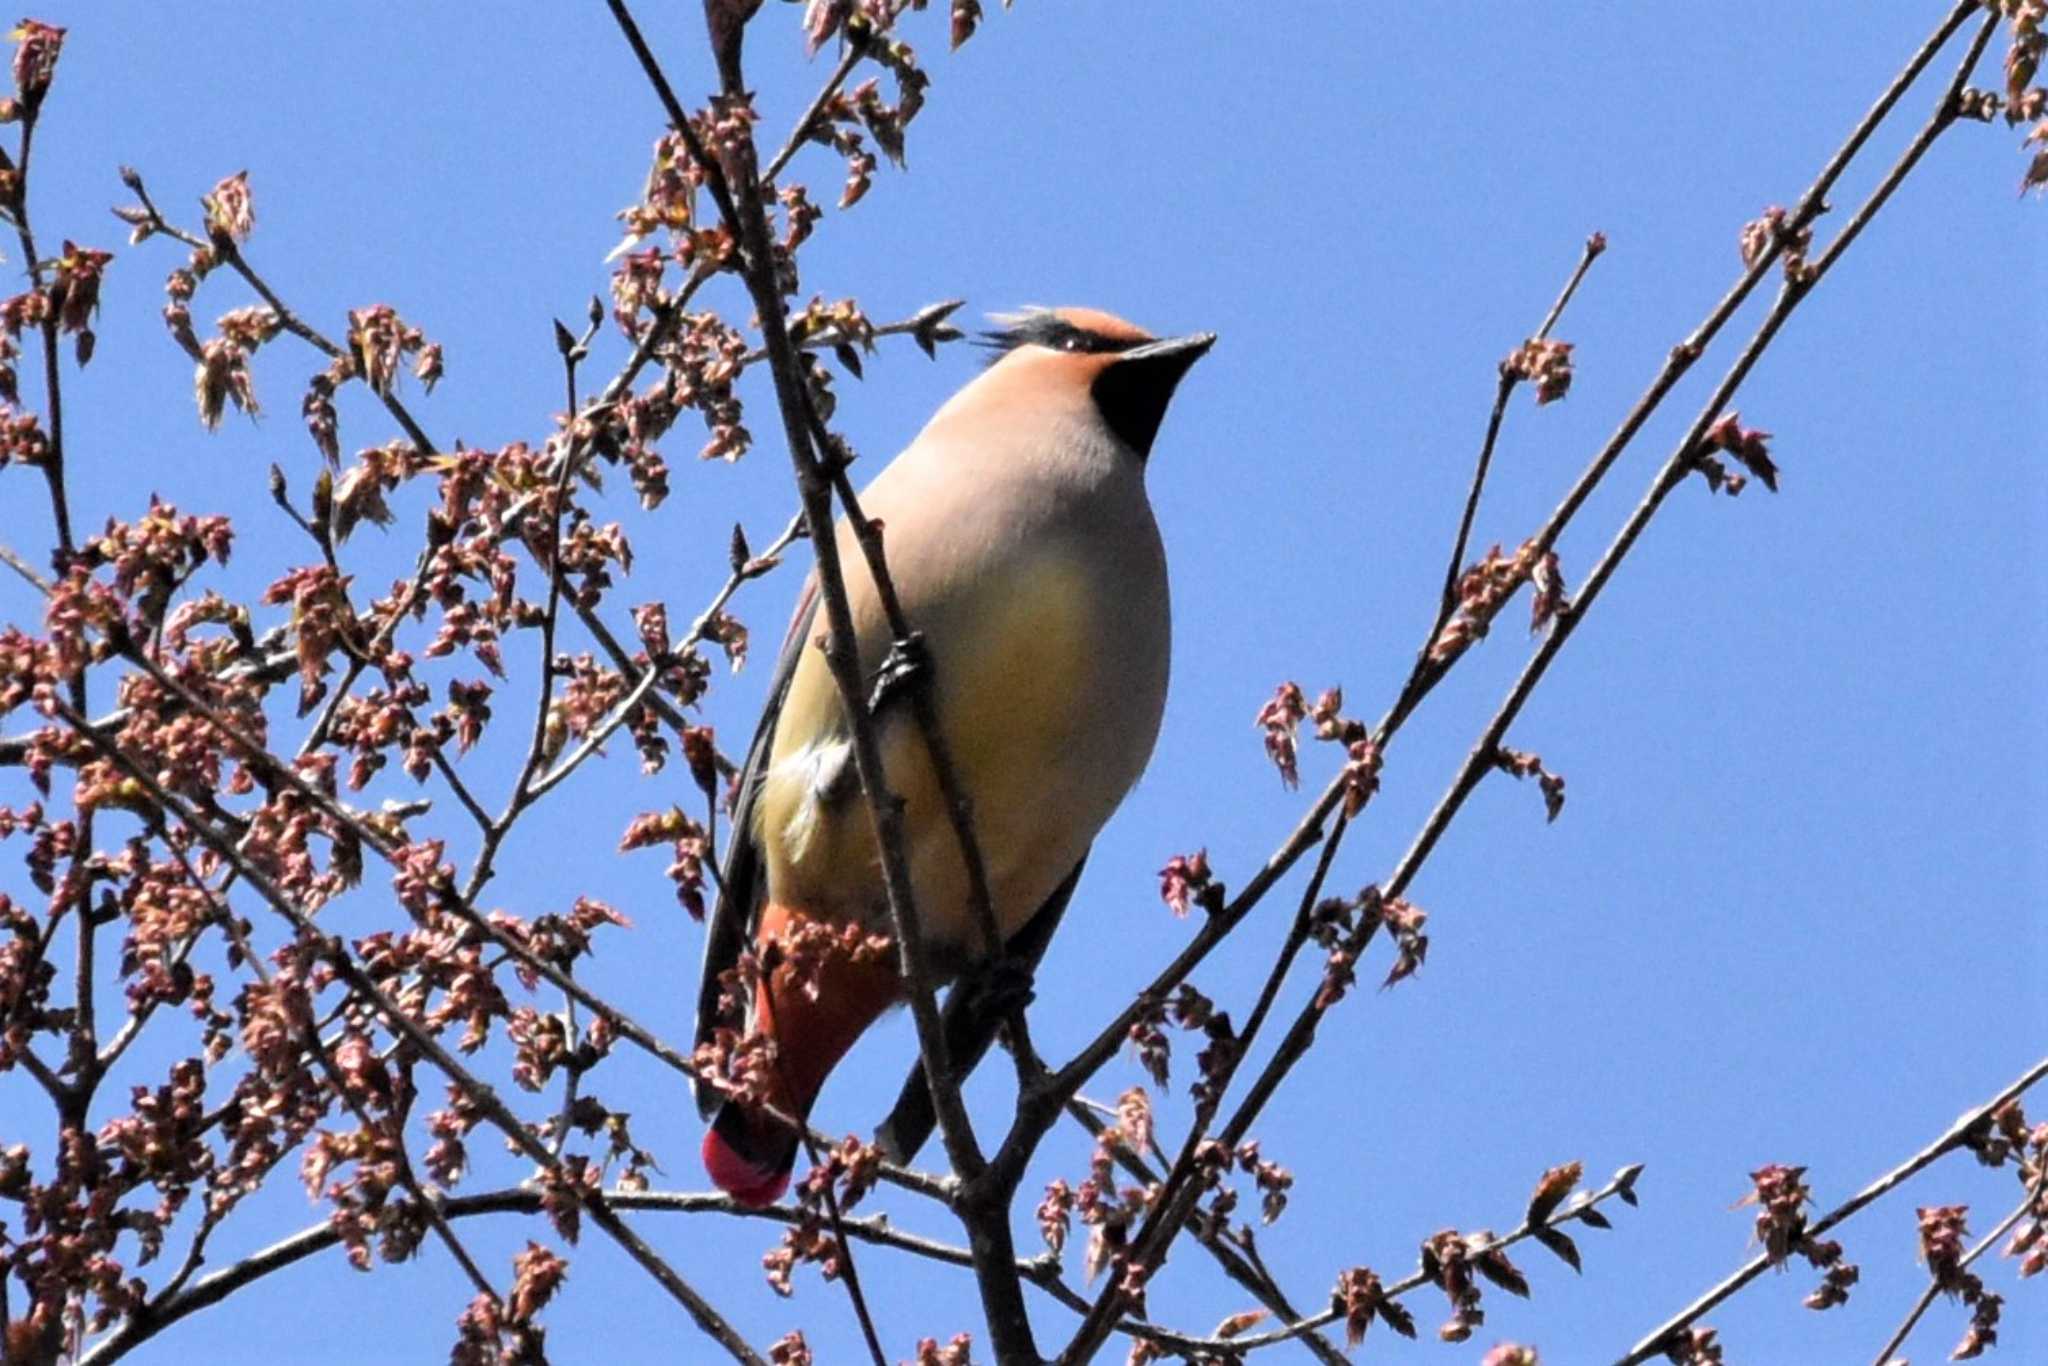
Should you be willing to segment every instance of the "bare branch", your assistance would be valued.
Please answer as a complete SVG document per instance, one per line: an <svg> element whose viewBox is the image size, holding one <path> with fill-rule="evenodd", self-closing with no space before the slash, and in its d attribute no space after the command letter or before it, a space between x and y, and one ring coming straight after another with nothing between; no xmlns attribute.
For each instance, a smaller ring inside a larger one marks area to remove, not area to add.
<svg viewBox="0 0 2048 1366"><path fill-rule="evenodd" d="M1447 568L1438 614L1424 647L1424 655L1454 613L1457 603L1457 584L1465 563L1469 539L1508 402L1523 374L1506 360L1499 367L1496 393ZM1547 338L1594 261L1606 247L1604 235L1596 232L1586 239L1579 262L1531 340L1540 342Z"/></svg>
<svg viewBox="0 0 2048 1366"><path fill-rule="evenodd" d="M171 1294L154 1296L149 1306L81 1356L79 1366L108 1366L182 1319L221 1302L240 1289L339 1244L341 1235L325 1220L274 1243ZM602 1192L606 1205L618 1211L675 1214L713 1214L792 1225L798 1221L798 1212L789 1206L748 1207L722 1194L611 1189ZM846 1233L857 1240L943 1264L971 1269L974 1260L970 1251L899 1230L880 1214L843 1220ZM492 1214L534 1215L543 1211L543 1193L522 1187L447 1198L440 1205L442 1215L451 1222ZM1040 1258L1017 1263L1019 1277L1041 1286L1072 1307L1085 1304L1059 1281L1057 1260Z"/></svg>
<svg viewBox="0 0 2048 1366"><path fill-rule="evenodd" d="M760 180L764 185L773 183L810 136L824 108L842 87L854 68L866 53L864 42L849 38L844 41L841 56L833 71L791 131L784 144L761 173Z"/></svg>
<svg viewBox="0 0 2048 1366"><path fill-rule="evenodd" d="M613 661L627 677L638 674L629 692L571 753L532 785L531 796L534 801L554 788L602 746L648 697L660 672L654 667L638 671L619 647ZM706 632L742 583L769 572L787 548L806 533L802 517L795 517L764 552L735 567L707 608L699 615L674 651L680 655L705 639ZM680 714L671 719L679 729L683 723Z"/></svg>
<svg viewBox="0 0 2048 1366"><path fill-rule="evenodd" d="M766 1366L723 1317L610 1209L601 1196L583 1191L529 1128L482 1082L368 976L340 943L322 935L316 924L228 841L156 782L155 777L94 731L88 718L59 704L60 715L73 729L144 788L157 806L199 837L308 942L315 945L340 979L463 1091L514 1147L560 1179L559 1189L574 1201L683 1307L703 1331L735 1359L752 1366Z"/></svg>
<svg viewBox="0 0 2048 1366"><path fill-rule="evenodd" d="M2042 1059L1987 1102L1965 1113L1937 1138L1806 1228L1808 1238L1817 1238L1963 1144L1974 1132L1979 1132L1997 1110L2048 1076L2048 1058ZM1637 1366L1662 1352L1664 1345L1764 1272L1772 1264L1767 1254L1758 1254L1651 1332L1617 1362L1617 1366Z"/></svg>
<svg viewBox="0 0 2048 1366"><path fill-rule="evenodd" d="M1571 604L1558 618L1464 763L1451 786L1383 887L1386 899L1402 895L1479 779L1489 770L1506 729L1668 493L1689 473L1702 437L1787 318L1955 116L1956 97L1989 39L1995 16L1978 32L1929 120L1847 226L1833 248L1807 269L1791 274L1774 305ZM1829 163L1804 197L1794 217L1803 224L1819 212L1825 191L1911 82L1977 6L1961 3ZM1310 1045L1327 1003L1319 996L1305 1004L1293 1027L1222 1131L1226 1145L1238 1140ZM1548 550L1560 530L1669 387L1661 375L1536 539L1539 552ZM1194 1206L1185 1192L1154 1207L1137 1258L1138 1275L1148 1274ZM1101 1345L1115 1297L1107 1290L1062 1356L1066 1360L1084 1360ZM1420 664L1382 729L1404 717L1435 680ZM1368 915L1345 948L1357 956L1379 921ZM1699 351L1690 341L1667 361L1666 372L1675 383L1674 365L1684 368ZM1754 263L1730 299L1737 301L1760 276ZM1726 299L1709 321L1715 331L1732 307ZM1337 783L1315 808L1320 813L1336 805Z"/></svg>
<svg viewBox="0 0 2048 1366"><path fill-rule="evenodd" d="M1793 311L1806 298L1937 137L1954 121L1956 98L1978 60L1997 20L1994 14L1983 25L1935 106L1935 111L1823 257L1785 283L1773 305L1580 588L1532 656L1450 786L1385 885L1387 896L1403 894L1466 798L1490 768L1507 729L1670 492L1690 473L1703 437ZM1945 27L1951 33L1977 6L1962 4ZM1801 200L1801 207L1819 204L1826 175ZM1934 52L1924 48L1914 61L1922 67ZM1859 128L1854 144L1866 133Z"/></svg>
<svg viewBox="0 0 2048 1366"><path fill-rule="evenodd" d="M1265 1333L1228 1338L1193 1338L1118 1325L1121 1331L1136 1331L1182 1353L1244 1353L1292 1341L1311 1331L1341 1321L1344 1310L1334 1307ZM1625 1168L1600 1189L1568 1202L1542 1219L1526 1219L1511 1232L1485 1245L1490 1250L1503 1250L1544 1232L1583 1220L1586 1212L1616 1197L1632 1203L1633 1187L1642 1170L1638 1165ZM1403 1278L1385 1285L1384 1298L1398 1298L1432 1282L1428 1273L1420 1269Z"/></svg>
<svg viewBox="0 0 2048 1366"><path fill-rule="evenodd" d="M964 1183L960 1210L968 1228L995 1353L1009 1363L1038 1359L1014 1264L1006 1190L976 1182L987 1166L957 1086L933 991L933 980L904 850L902 802L889 787L863 689L853 624L832 519L832 483L812 439L808 394L786 326L773 250L757 188L756 155L751 135L735 139L727 149L731 164L710 155L622 0L607 0L608 7L684 145L705 175L706 185L742 253L742 277L754 304L775 381L777 402L816 560L820 597L829 633L824 652L850 724L855 765L871 813L904 985L917 1030L921 1057L950 1161ZM725 98L738 102L745 94L739 62L740 23L714 9L707 12Z"/></svg>
<svg viewBox="0 0 2048 1366"><path fill-rule="evenodd" d="M2019 1203L2003 1220L1958 1259L1955 1267L1958 1272L1968 1268L2034 1209L2044 1189L2044 1181L2035 1181ZM1888 1366L1896 1360L1895 1356L1943 1287L1938 1280L1931 1278L1895 1331L1873 1359L1874 1366Z"/></svg>

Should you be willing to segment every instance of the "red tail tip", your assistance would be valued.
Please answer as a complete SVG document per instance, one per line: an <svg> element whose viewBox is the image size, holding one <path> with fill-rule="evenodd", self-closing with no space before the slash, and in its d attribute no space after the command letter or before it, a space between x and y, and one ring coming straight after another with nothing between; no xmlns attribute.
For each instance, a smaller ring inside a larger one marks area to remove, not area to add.
<svg viewBox="0 0 2048 1366"><path fill-rule="evenodd" d="M705 1133L701 1151L704 1166L713 1183L741 1204L751 1208L760 1208L772 1204L782 1196L789 1186L791 1175L789 1168L771 1169L742 1155L713 1128Z"/></svg>

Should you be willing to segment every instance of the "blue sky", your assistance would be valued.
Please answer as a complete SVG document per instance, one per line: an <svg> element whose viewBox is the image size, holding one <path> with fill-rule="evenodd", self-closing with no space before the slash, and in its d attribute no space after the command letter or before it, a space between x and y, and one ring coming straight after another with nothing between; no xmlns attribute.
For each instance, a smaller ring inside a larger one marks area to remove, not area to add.
<svg viewBox="0 0 2048 1366"><path fill-rule="evenodd" d="M1605 1361L1750 1253L1746 1172L1769 1161L1803 1164L1824 1207L1851 1193L2038 1057L2048 1018L2042 959L2044 602L2031 568L2048 523L2041 206L2017 201L2017 136L2001 124L1955 129L1789 327L1738 399L1745 420L1775 433L1782 494L1677 492L1510 735L1568 777L1567 810L1546 828L1537 793L1500 778L1483 786L1410 893L1431 915L1428 967L1398 991L1354 993L1257 1132L1298 1180L1293 1205L1260 1246L1298 1303L1317 1305L1343 1267L1403 1274L1436 1229L1508 1228L1546 1165L1646 1163L1642 1208L1583 1238L1584 1278L1530 1251L1533 1302L1489 1294L1487 1326L1462 1349L1372 1335L1368 1361L1472 1360L1503 1337L1539 1344L1550 1362ZM1592 229L1611 242L1557 333L1579 347L1571 396L1543 410L1516 396L1476 541L1525 537L1737 269L1737 231L1768 202L1790 203L1938 17L1935 3L1833 6L1193 7L1022 2L949 57L936 14L908 25L934 81L908 160L805 249L806 290L859 297L878 320L956 295L975 313L1029 302L1098 304L1162 331L1219 331L1167 418L1149 474L1175 577L1175 678L1154 767L1105 833L1041 983L1040 1047L1066 1053L1189 933L1157 903L1155 869L1198 845L1234 886L1286 835L1308 799L1275 780L1250 719L1280 679L1343 686L1355 712L1378 715L1426 625L1499 359L1537 323ZM37 142L34 211L41 236L120 248L118 163L134 164L175 217L225 173L248 169L260 223L249 253L301 313L337 333L349 308L387 301L447 348L447 380L414 410L442 442L539 441L561 400L550 318L581 318L660 119L603 7L206 7L57 4L41 14L73 29ZM198 429L187 362L155 320L173 250L150 242L110 267L96 360L67 390L75 520L138 512L152 489L187 511L235 513L243 539L223 586L252 593L299 544L263 494L269 460L304 491L318 462L295 411L313 356L276 342L256 366L264 418ZM673 904L655 856L610 853L632 814L688 798L679 772L644 780L623 744L541 809L493 888L501 905L532 914L594 892L634 917L590 979L672 1039L686 1036L701 932ZM361 1278L332 1254L179 1326L136 1360L272 1361L280 1330L298 1361L435 1360L468 1293L445 1256ZM1855 1220L1841 1236L1864 1277L1846 1309L1806 1312L1807 1270L1769 1279L1712 1318L1742 1362L1867 1359L1918 1291L1912 1206L1969 1201L1980 1231L2010 1207L2014 1183L1959 1158ZM639 556L611 611L658 597L686 621L723 579L730 523L769 540L794 504L765 401L749 459L699 466L687 422L666 444L676 493L651 517L613 487L600 515L626 522ZM1371 817L1348 840L1332 881L1346 890L1385 876L1527 654L1513 608L1395 743ZM824 1362L856 1360L859 1341L839 1290L802 1271L793 1303L774 1298L752 1266L776 1238L767 1224L645 1217L636 1223L760 1343L801 1324ZM707 1360L705 1341L593 1231L547 1321L559 1363ZM978 362L891 344L839 388L841 426L875 469ZM968 1275L864 1251L860 1263L892 1354L977 1324ZM678 1187L698 1188L696 1115L672 1076L622 1053L597 1078ZM1718 351L1687 380L1560 547L1576 584L1726 363ZM779 138L827 68L803 61L794 7L768 5L750 43L765 128ZM825 1128L866 1130L911 1056L901 1017L860 1046L820 1102ZM1292 880L1197 984L1243 1017L1291 906ZM1248 1302L1184 1249L1151 1292L1162 1321L1204 1329ZM644 6L642 21L687 101L708 85L695 5ZM287 1179L216 1238L223 1259L319 1219ZM704 714L737 746L768 677L765 659L713 690ZM40 552L49 534L37 484L0 474L5 541ZM748 587L735 608L765 643L779 636L795 573ZM1930 84L1834 196L1846 211L1928 108ZM2048 1357L2036 1295L2010 1302L2003 1360ZM366 529L348 547L365 585L401 573L405 545ZM328 914L349 934L394 922L377 878ZM47 1137L19 1077L3 1077L0 1139ZM1087 1142L1073 1131L1049 1141L1032 1181L1085 1173ZM497 1271L534 1229L502 1219L466 1230ZM358 401L342 409L345 450L388 440L389 423ZM1912 1355L1946 1354L1963 1314L1939 1303ZM495 803L513 774L502 750L470 764ZM201 321L248 300L226 280L201 294ZM929 1210L881 1201L906 1226L951 1233ZM12 579L0 584L0 621L36 612ZM1066 1311L1038 1301L1043 1344L1063 1341ZM821 153L807 176L827 205L840 176ZM191 1044L135 1053L138 1083ZM1096 1085L1106 1099L1140 1076L1124 1057ZM1004 1100L994 1079L973 1091L989 1126Z"/></svg>

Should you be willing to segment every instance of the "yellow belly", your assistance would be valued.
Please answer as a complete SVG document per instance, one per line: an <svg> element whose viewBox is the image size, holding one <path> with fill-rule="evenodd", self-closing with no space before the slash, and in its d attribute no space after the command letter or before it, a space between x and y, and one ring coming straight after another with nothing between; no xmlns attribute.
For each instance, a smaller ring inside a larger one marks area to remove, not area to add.
<svg viewBox="0 0 2048 1366"><path fill-rule="evenodd" d="M1089 716L1114 710L1117 699L1095 696L1099 622L1094 593L1080 569L1049 557L1005 579L970 611L957 611L926 629L934 655L941 724L974 811L975 826L1004 935L1014 933L1071 868L1120 792L1090 793L1090 760L1077 734ZM843 716L822 656L811 650L794 678L757 810L773 900L841 918L879 920L885 905L867 804L852 781ZM907 707L898 705L879 718L888 785L905 801L906 846L921 919L937 942L972 945L965 870L918 728ZM841 764L849 768L836 794L824 782Z"/></svg>

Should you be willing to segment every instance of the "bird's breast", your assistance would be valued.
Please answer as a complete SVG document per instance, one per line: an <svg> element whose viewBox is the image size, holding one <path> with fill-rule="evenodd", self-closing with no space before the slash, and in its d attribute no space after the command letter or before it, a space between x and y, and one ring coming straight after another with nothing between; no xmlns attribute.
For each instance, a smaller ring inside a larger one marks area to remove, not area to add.
<svg viewBox="0 0 2048 1366"><path fill-rule="evenodd" d="M1151 752L1163 710L1170 634L1163 560L1148 516L1127 539L1041 534L946 584L907 579L905 608L931 650L938 719L966 793L1003 933L1014 934L1074 866L1141 772ZM857 786L831 780L849 765L842 714L822 678L822 658L802 663L795 714L786 712L760 810L774 898L832 914L878 920L885 914L869 819ZM919 912L936 949L964 948L972 936L965 868L927 748L909 705L886 704L876 723L889 785L905 803L905 832ZM887 643L863 639L863 654L879 653Z"/></svg>
<svg viewBox="0 0 2048 1366"><path fill-rule="evenodd" d="M996 779L1013 767L1057 760L1087 718L1086 698L1096 680L1108 611L1089 575L1072 560L1048 555L1026 565L976 596L933 639L942 715L962 766L982 782Z"/></svg>
<svg viewBox="0 0 2048 1366"><path fill-rule="evenodd" d="M1005 933L1014 933L1078 860L1142 771L1156 738L1166 685L1169 637L1163 581L1055 550L1024 562L989 589L947 636L934 636L941 720L974 808L977 832L990 872ZM954 855L942 842L929 861L941 867Z"/></svg>

